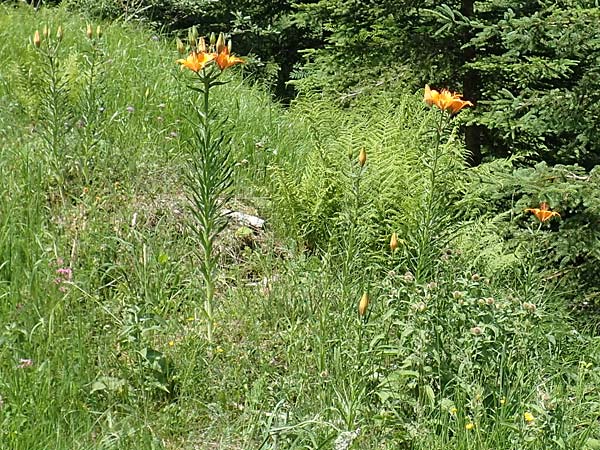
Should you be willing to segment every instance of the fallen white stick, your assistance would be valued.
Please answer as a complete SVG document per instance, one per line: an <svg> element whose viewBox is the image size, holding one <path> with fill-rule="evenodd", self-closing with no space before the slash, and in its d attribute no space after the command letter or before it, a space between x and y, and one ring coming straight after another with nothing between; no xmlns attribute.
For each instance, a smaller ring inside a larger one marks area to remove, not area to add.
<svg viewBox="0 0 600 450"><path fill-rule="evenodd" d="M223 215L227 215L237 221L250 226L257 229L262 229L264 226L265 220L255 216L236 211L224 209L223 211Z"/></svg>

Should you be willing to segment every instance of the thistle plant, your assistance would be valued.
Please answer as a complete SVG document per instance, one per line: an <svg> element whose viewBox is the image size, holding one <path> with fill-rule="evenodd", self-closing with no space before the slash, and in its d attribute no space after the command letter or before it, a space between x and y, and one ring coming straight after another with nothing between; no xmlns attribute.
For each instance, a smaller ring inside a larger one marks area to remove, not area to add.
<svg viewBox="0 0 600 450"><path fill-rule="evenodd" d="M428 84L425 88L424 102L430 106L434 106L439 110L436 122L434 146L430 149L424 160L424 164L429 174L425 200L419 215L415 237L415 261L414 265L415 277L418 282L423 282L431 275L433 268L433 262L436 258L439 247L440 236L443 235L450 218L447 211L447 207L441 187L444 182L444 175L448 168L444 161L448 156L442 143L443 137L454 116L466 106L472 106L471 102L462 100L460 94L452 93L447 90L438 91L430 89Z"/></svg>
<svg viewBox="0 0 600 450"><path fill-rule="evenodd" d="M204 280L204 301L203 310L207 325L207 339L212 343L214 318L213 311L218 264L214 246L216 236L227 226L227 218L222 211L222 205L230 197L232 184L232 164L222 128L222 122L217 115L216 111L210 104L210 90L227 82L220 78L226 69L236 64L243 63L242 59L230 54L231 42L227 46L222 32L215 41L214 35L207 46L204 37L197 38L197 32L194 27L188 36L189 52L187 58L177 60L182 69L187 68L195 75L189 88L200 95L194 106L196 123L195 145L190 151L187 161L186 181L193 220L191 227L198 240L201 253L199 266ZM178 40L178 50L183 54L186 50L184 44Z"/></svg>

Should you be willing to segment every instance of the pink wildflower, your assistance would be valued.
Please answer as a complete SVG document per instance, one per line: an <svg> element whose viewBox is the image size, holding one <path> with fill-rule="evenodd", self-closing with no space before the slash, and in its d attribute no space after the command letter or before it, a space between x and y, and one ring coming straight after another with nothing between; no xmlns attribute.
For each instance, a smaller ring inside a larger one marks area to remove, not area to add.
<svg viewBox="0 0 600 450"><path fill-rule="evenodd" d="M60 268L56 270L56 272L63 280L70 281L72 278L72 270L69 266L64 268Z"/></svg>

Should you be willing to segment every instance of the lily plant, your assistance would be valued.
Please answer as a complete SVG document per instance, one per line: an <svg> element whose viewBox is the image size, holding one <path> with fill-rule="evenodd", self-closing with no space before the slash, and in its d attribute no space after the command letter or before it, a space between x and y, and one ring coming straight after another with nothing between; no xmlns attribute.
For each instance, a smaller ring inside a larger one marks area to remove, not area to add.
<svg viewBox="0 0 600 450"><path fill-rule="evenodd" d="M195 137L196 144L188 156L186 180L193 221L191 227L198 240L201 255L199 267L204 281L204 298L203 311L207 326L207 340L213 342L214 315L213 311L216 282L218 271L218 261L214 246L216 237L227 225L227 216L223 214L222 204L230 197L233 168L224 136L221 130L222 124L210 103L210 91L215 87L227 83L219 78L225 70L245 61L231 54L231 40L227 46L222 32L216 41L213 36L208 46L203 37L197 38L197 33L194 27L188 36L189 50L187 57L177 60L182 69L189 69L195 76L188 88L200 94L199 106L194 106L197 120ZM187 50L182 42L178 40L178 50L183 54Z"/></svg>

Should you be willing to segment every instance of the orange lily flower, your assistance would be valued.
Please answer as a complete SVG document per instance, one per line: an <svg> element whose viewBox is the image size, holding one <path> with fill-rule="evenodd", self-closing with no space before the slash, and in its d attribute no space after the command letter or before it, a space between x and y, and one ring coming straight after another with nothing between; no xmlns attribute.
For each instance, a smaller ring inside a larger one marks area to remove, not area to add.
<svg viewBox="0 0 600 450"><path fill-rule="evenodd" d="M425 103L429 106L432 106L437 103L439 96L439 91L430 89L429 85L426 85L425 88L424 99Z"/></svg>
<svg viewBox="0 0 600 450"><path fill-rule="evenodd" d="M542 202L539 208L528 208L524 210L527 212L532 212L541 222L545 222L554 217L560 217L560 214L558 212L550 210L548 205L546 202Z"/></svg>
<svg viewBox="0 0 600 450"><path fill-rule="evenodd" d="M181 70L185 67L191 70L196 73L203 69L209 62L213 61L217 56L213 53L199 52L192 51L186 59L178 59L176 62L181 65Z"/></svg>
<svg viewBox="0 0 600 450"><path fill-rule="evenodd" d="M216 58L216 62L220 69L223 70L227 69L229 67L239 63L245 63L244 59L231 55L230 55L228 47L224 46L223 48Z"/></svg>
<svg viewBox="0 0 600 450"><path fill-rule="evenodd" d="M461 99L462 95L457 93L453 93L445 89L440 92L433 90L427 84L425 88L424 100L427 105L432 106L434 105L443 111L446 111L453 115L457 113L466 106L474 106L470 101L465 101Z"/></svg>

